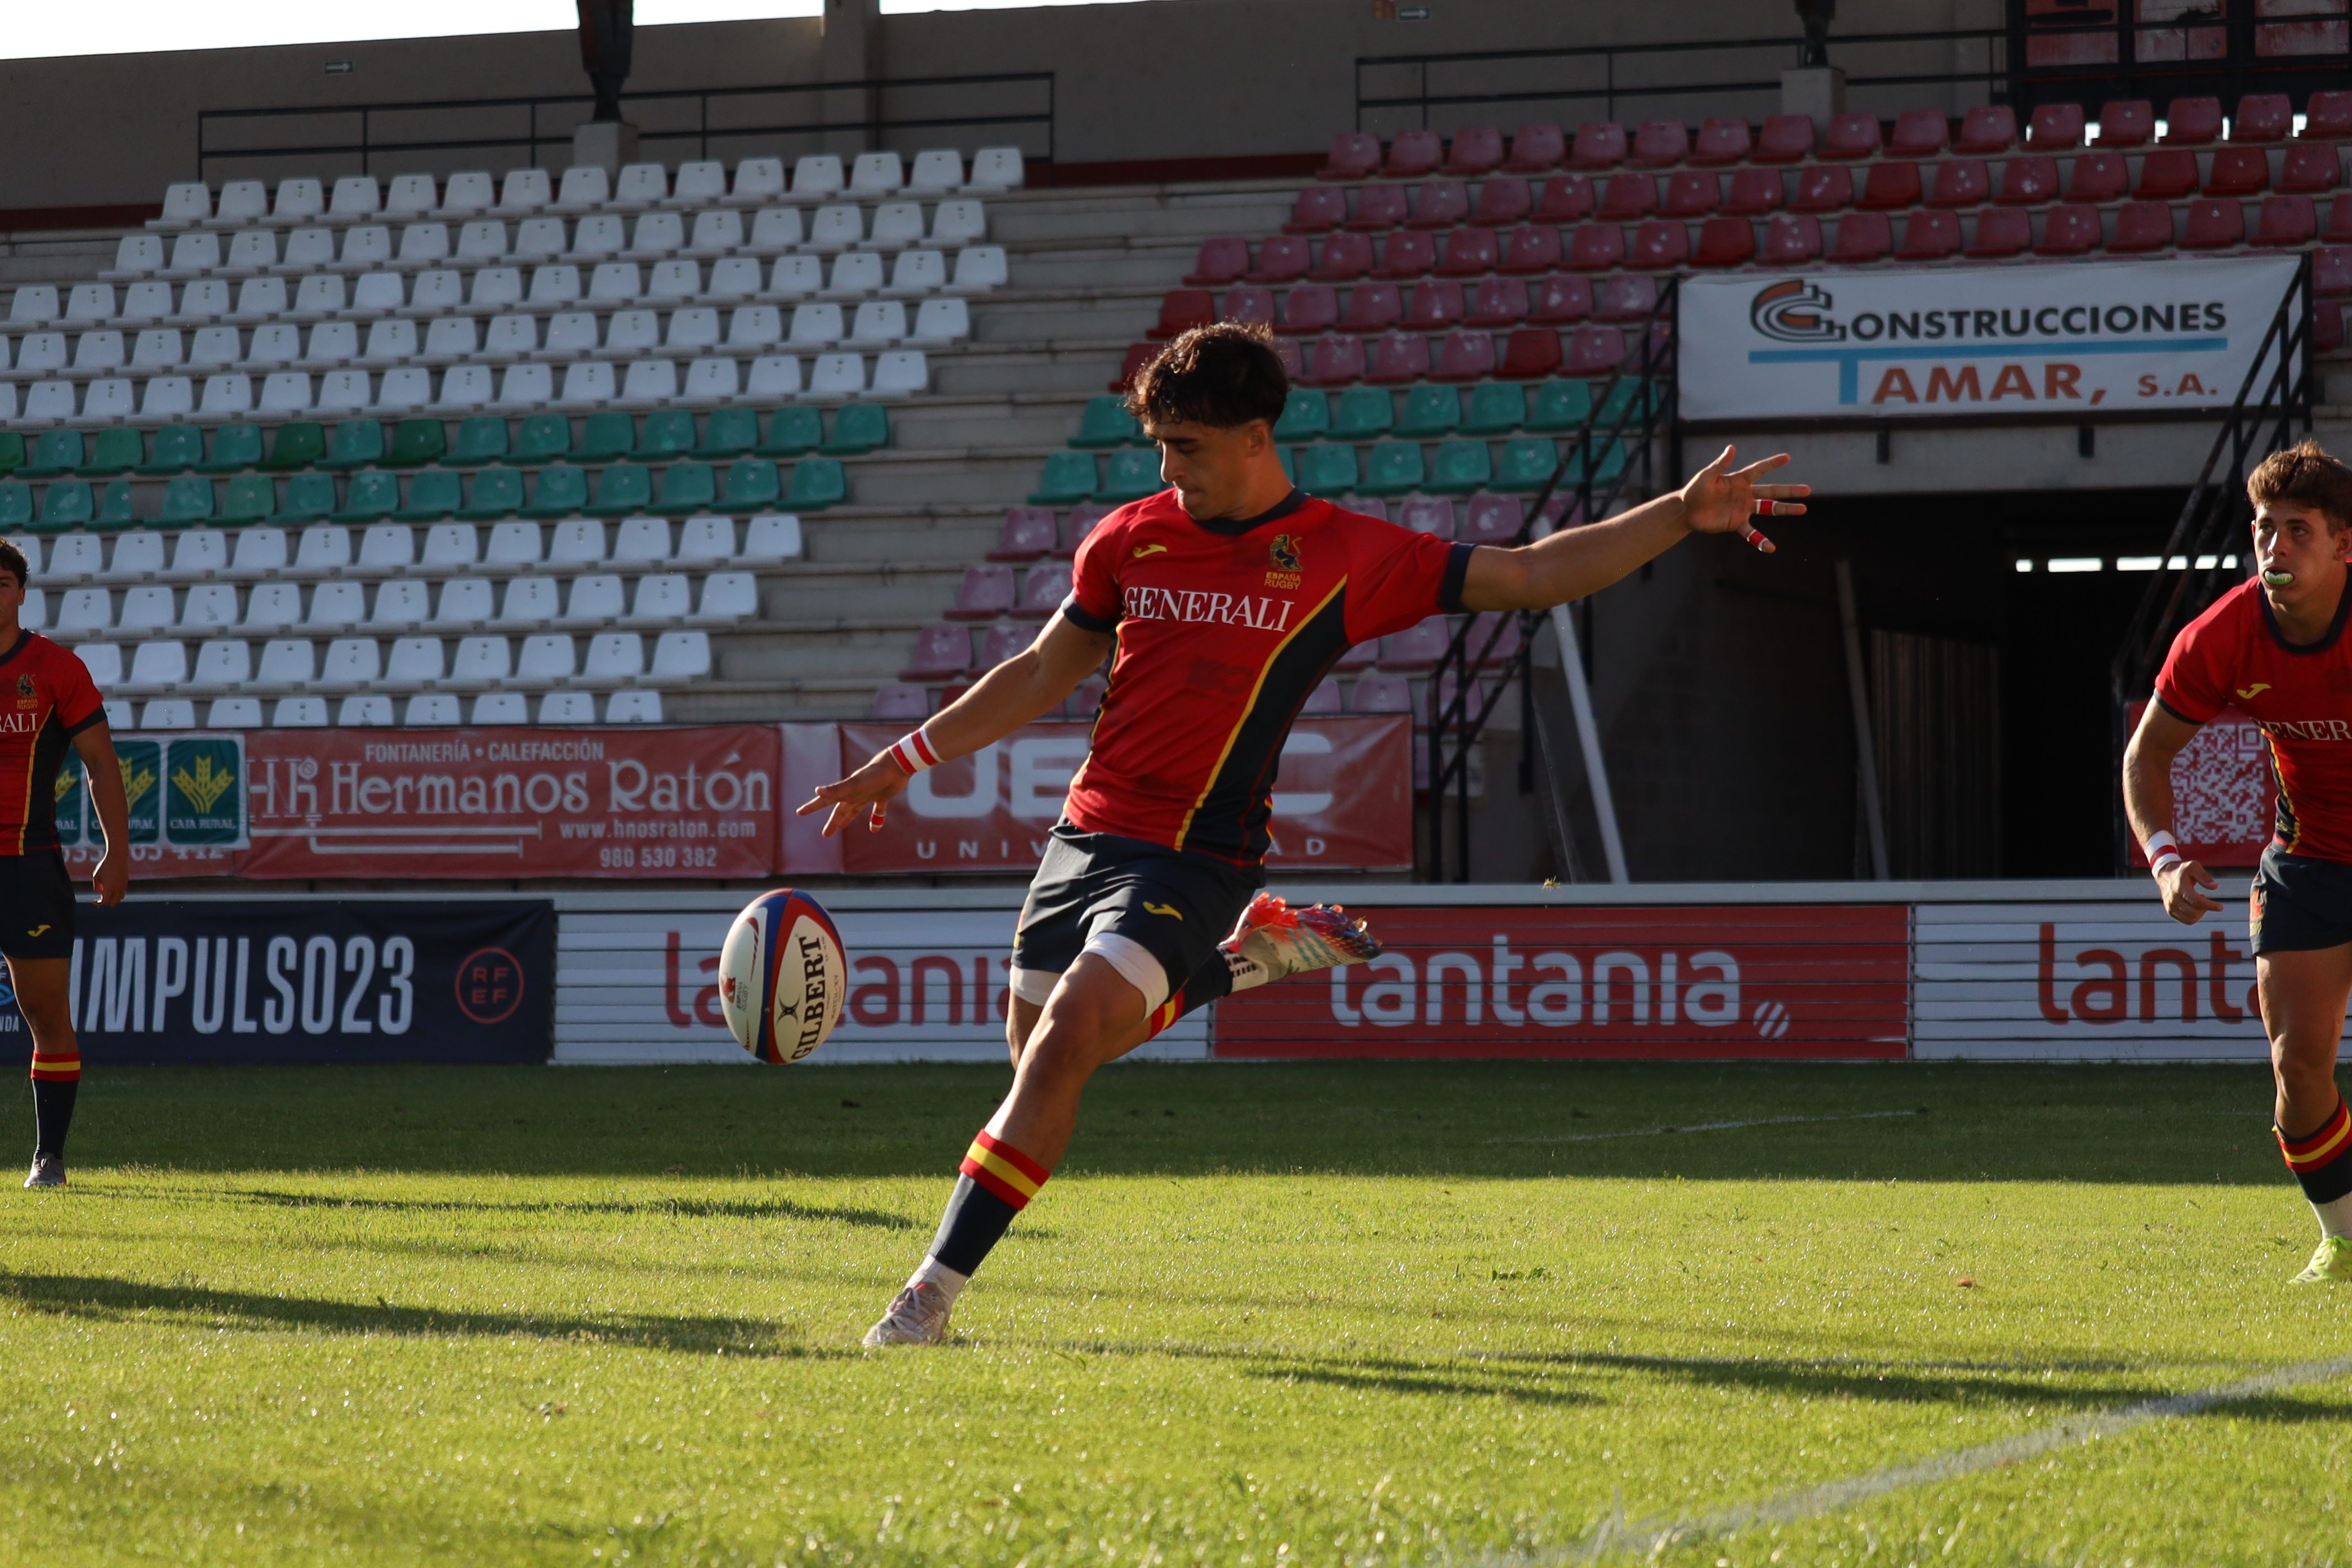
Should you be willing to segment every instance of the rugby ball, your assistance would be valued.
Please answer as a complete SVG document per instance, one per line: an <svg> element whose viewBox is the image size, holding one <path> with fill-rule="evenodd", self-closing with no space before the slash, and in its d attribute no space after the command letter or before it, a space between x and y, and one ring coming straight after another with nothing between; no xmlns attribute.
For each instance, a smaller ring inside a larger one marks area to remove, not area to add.
<svg viewBox="0 0 2352 1568"><path fill-rule="evenodd" d="M719 992L723 1013L734 1038L756 1059L779 1066L798 1062L821 1047L839 1021L845 990L846 969L837 929L824 908L804 892L782 888L761 895L742 910L730 926L719 959Z"/></svg>

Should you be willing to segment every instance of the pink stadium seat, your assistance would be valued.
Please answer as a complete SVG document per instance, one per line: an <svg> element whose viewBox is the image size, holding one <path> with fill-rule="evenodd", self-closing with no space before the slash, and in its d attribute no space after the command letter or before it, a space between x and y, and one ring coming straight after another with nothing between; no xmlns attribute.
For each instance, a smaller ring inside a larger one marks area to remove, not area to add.
<svg viewBox="0 0 2352 1568"><path fill-rule="evenodd" d="M2196 194L2200 180L2195 154L2188 150L2159 148L2146 153L2135 195L2141 200L2166 201L2179 200Z"/></svg>
<svg viewBox="0 0 2352 1568"><path fill-rule="evenodd" d="M1701 227L1698 244L1692 259L1697 267L1733 267L1746 264L1754 258L1756 248L1754 226L1750 218L1717 216L1706 219Z"/></svg>
<svg viewBox="0 0 2352 1568"><path fill-rule="evenodd" d="M1472 543L1503 545L1515 543L1525 526L1524 508L1518 496L1480 495L1471 497L1458 537Z"/></svg>
<svg viewBox="0 0 2352 1568"><path fill-rule="evenodd" d="M1470 209L1468 187L1460 179L1442 178L1430 180L1412 187L1410 211L1405 222L1407 226L1432 230L1450 227L1466 218Z"/></svg>
<svg viewBox="0 0 2352 1568"><path fill-rule="evenodd" d="M2034 108L2028 125L2027 145L2037 152L2061 152L2079 147L2083 141L2085 119L2082 106L2073 103L2046 103Z"/></svg>
<svg viewBox="0 0 2352 1568"><path fill-rule="evenodd" d="M1502 228L1527 219L1533 211L1533 190L1525 179L1511 176L1495 175L1481 183L1471 220L1484 226Z"/></svg>
<svg viewBox="0 0 2352 1568"><path fill-rule="evenodd" d="M1328 716L1340 714L1345 710L1339 685L1335 679L1326 679L1318 684L1300 705L1297 712L1303 716Z"/></svg>
<svg viewBox="0 0 2352 1568"><path fill-rule="evenodd" d="M1349 230L1360 232L1381 232L1401 226L1409 215L1409 195L1406 187L1393 184L1370 184L1356 188L1354 212L1341 226Z"/></svg>
<svg viewBox="0 0 2352 1568"><path fill-rule="evenodd" d="M1948 259L1959 250L1960 230L1958 216L1950 211L1927 210L1913 214L1906 220L1901 246L1896 253L1897 259L1907 261L1940 261Z"/></svg>
<svg viewBox="0 0 2352 1568"><path fill-rule="evenodd" d="M1227 290L1221 303L1219 320L1244 323L1273 325L1276 316L1276 299L1272 289L1257 286L1240 286Z"/></svg>
<svg viewBox="0 0 2352 1568"><path fill-rule="evenodd" d="M1580 174L1559 174L1546 180L1540 190L1535 216L1538 222L1563 224L1581 222L1591 215L1595 203L1590 181Z"/></svg>
<svg viewBox="0 0 2352 1568"><path fill-rule="evenodd" d="M1990 199L1990 184L1989 167L1981 159L1956 158L1937 165L1927 205L1955 209L1980 205Z"/></svg>
<svg viewBox="0 0 2352 1568"><path fill-rule="evenodd" d="M1330 329L1338 321L1339 303L1337 290L1328 284L1298 283L1285 293L1276 324L1278 333L1310 336Z"/></svg>
<svg viewBox="0 0 2352 1568"><path fill-rule="evenodd" d="M2095 145L2105 148L2135 148L2146 145L2154 133L2154 116L2152 103L2143 100L2108 100L2102 108L2099 121L2100 130Z"/></svg>
<svg viewBox="0 0 2352 1568"><path fill-rule="evenodd" d="M1834 263L1861 263L1885 259L1892 248L1891 225L1884 213L1849 213L1837 221L1828 259Z"/></svg>
<svg viewBox="0 0 2352 1568"><path fill-rule="evenodd" d="M1832 116L1819 150L1822 158L1845 161L1875 158L1882 151L1880 121L1874 113L1844 113Z"/></svg>
<svg viewBox="0 0 2352 1568"><path fill-rule="evenodd" d="M1561 367L1564 374L1583 377L1613 374L1623 360L1626 351L1624 334L1615 326L1586 325L1576 329L1570 336L1569 351Z"/></svg>
<svg viewBox="0 0 2352 1568"><path fill-rule="evenodd" d="M1679 221L1653 220L1639 225L1628 258L1629 266L1646 270L1669 269L1685 264L1689 258L1687 226Z"/></svg>
<svg viewBox="0 0 2352 1568"><path fill-rule="evenodd" d="M1503 360L1495 374L1505 379L1542 379L1559 371L1562 362L1559 333L1549 327L1530 327L1515 330L1507 338Z"/></svg>
<svg viewBox="0 0 2352 1568"><path fill-rule="evenodd" d="M1189 289L1170 291L1163 299L1158 321L1147 332L1153 339L1171 339L1196 327L1208 325L1217 319L1215 296L1207 289Z"/></svg>
<svg viewBox="0 0 2352 1568"><path fill-rule="evenodd" d="M1487 173L1500 165L1504 156L1503 134L1498 127L1467 127L1454 132L1444 169L1448 174L1475 176Z"/></svg>
<svg viewBox="0 0 2352 1568"><path fill-rule="evenodd" d="M1795 213L1822 214L1840 211L1853 204L1852 173L1844 166L1813 166L1801 171L1798 175L1794 194L1789 204L1789 211Z"/></svg>
<svg viewBox="0 0 2352 1568"><path fill-rule="evenodd" d="M1512 137L1508 156L1503 166L1507 171L1523 174L1543 173L1558 167L1566 156L1567 143L1563 128L1556 123L1536 122L1519 126Z"/></svg>
<svg viewBox="0 0 2352 1568"><path fill-rule="evenodd" d="M2152 252L2170 247L2174 238L2174 223L2172 210L2167 202L2136 201L2124 205L2118 212L2116 232L2106 247L2110 252L2129 254Z"/></svg>
<svg viewBox="0 0 2352 1568"><path fill-rule="evenodd" d="M1980 210L1976 218L1974 237L1964 252L1969 258L1998 259L2021 255L2032 243L2031 216L2019 209L1992 207Z"/></svg>
<svg viewBox="0 0 2352 1568"><path fill-rule="evenodd" d="M1657 179L1646 174L1620 174L1608 177L1597 215L1602 219L1620 222L1636 221L1652 214L1655 209L1657 198Z"/></svg>
<svg viewBox="0 0 2352 1568"><path fill-rule="evenodd" d="M1652 121L1643 123L1634 138L1631 153L1631 163L1637 168L1666 168L1681 163L1690 151L1687 127L1680 121Z"/></svg>
<svg viewBox="0 0 2352 1568"><path fill-rule="evenodd" d="M2292 131L2293 112L2290 98L2283 94L2248 94L2241 99L2230 129L2230 142L2244 143L2269 143L2285 141Z"/></svg>
<svg viewBox="0 0 2352 1568"><path fill-rule="evenodd" d="M1899 210L1919 204L1923 192L1919 163L1911 162L1889 161L1873 164L1868 171L1861 197L1857 205L1864 210Z"/></svg>
<svg viewBox="0 0 2352 1568"><path fill-rule="evenodd" d="M2079 202L2102 203L2123 200L2129 191L2129 163L2121 153L2104 152L2083 153L2073 161L2067 182L2067 200Z"/></svg>
<svg viewBox="0 0 2352 1568"><path fill-rule="evenodd" d="M1129 389L1135 376L1160 353L1161 345L1156 342L1132 344L1125 353L1118 377L1109 384L1108 390L1114 392L1124 392Z"/></svg>
<svg viewBox="0 0 2352 1568"><path fill-rule="evenodd" d="M1362 339L1343 333L1315 340L1308 345L1307 370L1299 379L1306 384L1322 386L1349 384L1363 379L1366 359Z"/></svg>
<svg viewBox="0 0 2352 1568"><path fill-rule="evenodd" d="M1034 641L1036 634L1034 628L1014 624L1000 623L990 626L982 634L980 657L974 663L977 669L988 670L1025 650Z"/></svg>
<svg viewBox="0 0 2352 1568"><path fill-rule="evenodd" d="M1346 310L1340 323L1341 331L1366 335L1374 334L1390 330L1401 321L1402 313L1402 296L1398 285L1391 282L1369 282L1359 285L1350 290Z"/></svg>
<svg viewBox="0 0 2352 1568"><path fill-rule="evenodd" d="M971 633L961 626L930 626L919 629L912 660L901 672L901 679L908 681L940 679L967 673L971 662Z"/></svg>
<svg viewBox="0 0 2352 1568"><path fill-rule="evenodd" d="M2314 347L2319 353L2330 353L2343 346L2344 335L2342 307L2333 302L2319 304L2314 312Z"/></svg>
<svg viewBox="0 0 2352 1568"><path fill-rule="evenodd" d="M1454 538L1456 528L1453 502L1445 497L1414 496L1402 500L1396 522L1410 531L1448 540Z"/></svg>
<svg viewBox="0 0 2352 1568"><path fill-rule="evenodd" d="M2330 244L2352 244L2352 192L2333 197L2330 205L2328 221L2321 237Z"/></svg>
<svg viewBox="0 0 2352 1568"><path fill-rule="evenodd" d="M1444 236L1443 253L1435 268L1436 274L1443 277L1462 277L1475 276L1495 270L1500 260L1500 240L1495 230L1480 227L1461 227Z"/></svg>
<svg viewBox="0 0 2352 1568"><path fill-rule="evenodd" d="M2008 159L2003 165L2000 190L1996 199L2004 205L2037 205L2055 199L2060 194L2062 184L2056 159L2043 156L2021 156Z"/></svg>
<svg viewBox="0 0 2352 1568"><path fill-rule="evenodd" d="M1261 284L1291 282L1305 276L1312 264L1312 246L1307 237L1285 235L1269 237L1259 244L1256 265L1244 275L1249 282Z"/></svg>
<svg viewBox="0 0 2352 1568"><path fill-rule="evenodd" d="M1420 178L1435 172L1443 161L1443 144L1437 132L1423 130L1400 132L1391 141L1383 172L1389 178L1402 179Z"/></svg>
<svg viewBox="0 0 2352 1568"><path fill-rule="evenodd" d="M2205 195L2218 197L2252 195L2268 188L2268 155L2260 148L2231 146L2218 149L2211 154L2211 163L2203 188Z"/></svg>
<svg viewBox="0 0 2352 1568"><path fill-rule="evenodd" d="M1025 575L1020 599L1011 613L1018 619L1042 621L1051 617L1071 593L1072 574L1070 565L1058 562L1049 562L1031 567Z"/></svg>
<svg viewBox="0 0 2352 1568"><path fill-rule="evenodd" d="M1529 301L1526 279L1511 276L1484 279L1470 291L1463 319L1465 325L1486 327L1507 327L1528 319Z"/></svg>
<svg viewBox="0 0 2352 1568"><path fill-rule="evenodd" d="M1338 233L1328 237L1322 244L1317 263L1307 275L1312 279L1328 282L1345 282L1362 277L1370 268L1373 258L1372 244L1369 237L1358 234Z"/></svg>
<svg viewBox="0 0 2352 1568"><path fill-rule="evenodd" d="M1612 269L1622 265L1625 258L1624 230L1614 223L1591 223L1576 228L1570 241L1565 265L1579 271L1600 271Z"/></svg>
<svg viewBox="0 0 2352 1568"><path fill-rule="evenodd" d="M2337 298L2352 295L2352 248L2327 246L2314 252L2313 280L2314 292L2320 297Z"/></svg>
<svg viewBox="0 0 2352 1568"><path fill-rule="evenodd" d="M887 683L877 688L869 708L869 717L877 721L919 721L928 718L932 710L930 694L923 687L904 683Z"/></svg>
<svg viewBox="0 0 2352 1568"><path fill-rule="evenodd" d="M2017 133L2014 111L2009 105L1977 107L1967 111L1953 150L1964 155L1990 155L2005 152L2016 142Z"/></svg>
<svg viewBox="0 0 2352 1568"><path fill-rule="evenodd" d="M1750 128L1744 119L1715 118L1702 121L1690 155L1690 163L1702 167L1721 167L1743 162L1748 157L1752 145Z"/></svg>
<svg viewBox="0 0 2352 1568"><path fill-rule="evenodd" d="M2221 135L2223 119L2220 100L2212 97L2185 97L2171 100L2166 117L2167 126L2162 141L2166 145L2189 146L2210 144Z"/></svg>
<svg viewBox="0 0 2352 1568"><path fill-rule="evenodd" d="M1372 674L1359 678L1346 692L1347 710L1352 714L1401 714L1412 712L1412 692L1409 682L1403 677L1382 674Z"/></svg>
<svg viewBox="0 0 2352 1568"><path fill-rule="evenodd" d="M1562 252L1559 231L1549 225L1522 225L1512 229L1507 237L1499 268L1504 273L1528 275L1548 271L1559 265Z"/></svg>
<svg viewBox="0 0 2352 1568"><path fill-rule="evenodd" d="M1087 503L1075 508L1064 521L1061 539L1055 553L1064 559L1074 557L1078 548L1099 522L1116 510L1114 506L1099 503ZM1015 627L1013 635L1021 635Z"/></svg>
<svg viewBox="0 0 2352 1568"><path fill-rule="evenodd" d="M1597 280L1593 289L1592 320L1601 322L1635 322L1648 316L1657 304L1657 287L1652 277L1636 274L1623 274Z"/></svg>
<svg viewBox="0 0 2352 1568"><path fill-rule="evenodd" d="M2252 243L2258 247L2300 247L2312 242L2317 232L2316 212L2311 197L2304 195L2281 195L2265 197L2261 205Z"/></svg>
<svg viewBox="0 0 2352 1568"><path fill-rule="evenodd" d="M1284 226L1285 233L1293 234L1320 234L1328 232L1344 223L1348 216L1347 195L1343 190L1324 186L1309 186L1301 189L1296 197L1291 216Z"/></svg>
<svg viewBox="0 0 2352 1568"><path fill-rule="evenodd" d="M1596 171L1613 168L1623 162L1628 151L1628 140L1623 126L1612 121L1583 123L1577 131L1567 165L1573 170Z"/></svg>
<svg viewBox="0 0 2352 1568"><path fill-rule="evenodd" d="M1590 279L1573 275L1557 274L1538 279L1530 289L1528 320L1534 324L1570 324L1589 319L1593 304Z"/></svg>
<svg viewBox="0 0 2352 1568"><path fill-rule="evenodd" d="M1814 126L1810 117L1802 115L1783 114L1767 117L1751 154L1752 161L1760 163L1775 164L1798 163L1812 154L1815 139Z"/></svg>
<svg viewBox="0 0 2352 1568"><path fill-rule="evenodd" d="M1298 339L1277 337L1273 346L1287 377L1294 382L1301 381L1306 372L1305 355Z"/></svg>
<svg viewBox="0 0 2352 1568"><path fill-rule="evenodd" d="M1410 279L1425 275L1435 263L1435 248L1433 237L1423 231L1397 230L1386 236L1380 245L1380 261L1373 272L1373 277L1390 279Z"/></svg>
<svg viewBox="0 0 2352 1568"><path fill-rule="evenodd" d="M2043 218L2043 237L2035 248L2037 255L2047 257L2068 257L2084 255L2099 248L2103 239L2101 217L2096 208L2075 204L2053 205Z"/></svg>
<svg viewBox="0 0 2352 1568"><path fill-rule="evenodd" d="M2336 189L2340 178L2340 154L2333 145L2302 142L2288 147L2284 152L2283 166L2277 187L2283 193L2314 195Z"/></svg>
<svg viewBox="0 0 2352 1568"><path fill-rule="evenodd" d="M992 562L1029 562L1053 551L1056 542L1055 516L1051 508L1022 507L1006 510L997 547L989 552L986 558Z"/></svg>
<svg viewBox="0 0 2352 1568"><path fill-rule="evenodd" d="M1402 321L1403 325L1416 330L1441 331L1460 323L1465 307L1462 285L1454 279L1439 279L1423 281L1413 286Z"/></svg>
<svg viewBox="0 0 2352 1568"><path fill-rule="evenodd" d="M1317 173L1317 178L1328 181L1357 181L1377 174L1381 163L1380 139L1374 134L1358 132L1335 134L1328 161Z"/></svg>
<svg viewBox="0 0 2352 1568"><path fill-rule="evenodd" d="M1351 671L1371 668L1377 663L1378 644L1376 640L1353 645L1335 662L1334 668ZM1369 503L1372 498L1364 498Z"/></svg>
<svg viewBox="0 0 2352 1568"><path fill-rule="evenodd" d="M2195 200L2189 206L2179 244L2184 250L2226 249L2240 244L2244 238L2243 210L2240 201L2232 200Z"/></svg>
<svg viewBox="0 0 2352 1568"><path fill-rule="evenodd" d="M1404 631L1390 635L1381 641L1380 668L1393 671L1418 672L1433 668L1446 655L1451 640L1451 626L1445 616L1433 616Z"/></svg>
<svg viewBox="0 0 2352 1568"><path fill-rule="evenodd" d="M1671 218L1704 218L1714 213L1720 200L1720 176L1710 171L1680 171L1667 177L1659 216Z"/></svg>
<svg viewBox="0 0 2352 1568"><path fill-rule="evenodd" d="M1457 329L1448 331L1441 341L1431 378L1440 382L1468 382L1485 379L1496 372L1495 343L1491 334L1483 331Z"/></svg>
<svg viewBox="0 0 2352 1568"><path fill-rule="evenodd" d="M1729 192L1722 209L1727 216L1765 216L1780 209L1784 200L1784 175L1780 170L1769 168L1745 168L1736 171L1731 178Z"/></svg>
<svg viewBox="0 0 2352 1568"><path fill-rule="evenodd" d="M1376 340L1364 379L1377 384L1402 384L1428 379L1431 368L1428 340L1418 333L1391 331Z"/></svg>
<svg viewBox="0 0 2352 1568"><path fill-rule="evenodd" d="M1898 115L1886 150L1890 155L1902 158L1922 158L1937 156L1944 151L1948 142L1949 129L1948 117L1938 110L1906 110Z"/></svg>
<svg viewBox="0 0 2352 1568"><path fill-rule="evenodd" d="M2352 139L2352 91L2328 90L2311 93L2306 108L2306 123L2301 134L2305 139L2318 141Z"/></svg>
<svg viewBox="0 0 2352 1568"><path fill-rule="evenodd" d="M1197 287L1220 287L1238 280L1247 272L1250 263L1248 241L1240 237L1221 237L1205 239L1200 247L1194 271L1183 279L1186 284Z"/></svg>
<svg viewBox="0 0 2352 1568"><path fill-rule="evenodd" d="M999 564L966 567L954 604L943 613L950 620L992 620L1012 609L1014 600L1013 574L1008 566Z"/></svg>
<svg viewBox="0 0 2352 1568"><path fill-rule="evenodd" d="M1768 226L1762 257L1766 264L1784 267L1807 265L1820 258L1823 247L1819 221L1810 215L1783 215L1773 217Z"/></svg>

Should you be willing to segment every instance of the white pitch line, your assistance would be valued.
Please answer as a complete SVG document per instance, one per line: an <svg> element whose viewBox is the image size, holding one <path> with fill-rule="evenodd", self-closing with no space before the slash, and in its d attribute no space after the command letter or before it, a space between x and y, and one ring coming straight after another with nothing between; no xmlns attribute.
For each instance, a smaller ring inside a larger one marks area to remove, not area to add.
<svg viewBox="0 0 2352 1568"><path fill-rule="evenodd" d="M1873 1112L1830 1115L1788 1116L1671 1125L1633 1131L1549 1136L1491 1138L1481 1141L1487 1144L1560 1144L1804 1123L1814 1123L1915 1116L1922 1113L1916 1110L1885 1110Z"/></svg>

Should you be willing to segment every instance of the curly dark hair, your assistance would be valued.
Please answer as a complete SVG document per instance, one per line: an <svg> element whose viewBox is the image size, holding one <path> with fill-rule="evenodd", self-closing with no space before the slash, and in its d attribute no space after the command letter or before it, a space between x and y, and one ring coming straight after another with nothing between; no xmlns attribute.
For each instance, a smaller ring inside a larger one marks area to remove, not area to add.
<svg viewBox="0 0 2352 1568"><path fill-rule="evenodd" d="M1262 324L1222 321L1183 331L1135 376L1124 405L1130 413L1146 423L1188 422L1229 428L1256 421L1274 422L1282 416L1289 389L1287 374L1275 349L1272 330Z"/></svg>

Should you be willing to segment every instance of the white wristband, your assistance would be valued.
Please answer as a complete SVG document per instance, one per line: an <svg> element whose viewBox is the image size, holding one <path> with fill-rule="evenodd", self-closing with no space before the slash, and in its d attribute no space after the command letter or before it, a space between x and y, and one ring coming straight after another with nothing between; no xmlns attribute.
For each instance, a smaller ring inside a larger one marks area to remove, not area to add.
<svg viewBox="0 0 2352 1568"><path fill-rule="evenodd" d="M2168 831L2159 830L2148 836L2144 847L2148 859L2151 876L2168 866L2185 859L2179 850L2176 839Z"/></svg>
<svg viewBox="0 0 2352 1568"><path fill-rule="evenodd" d="M928 740L923 729L919 728L888 747L888 753L896 764L910 776L937 765L940 760Z"/></svg>

